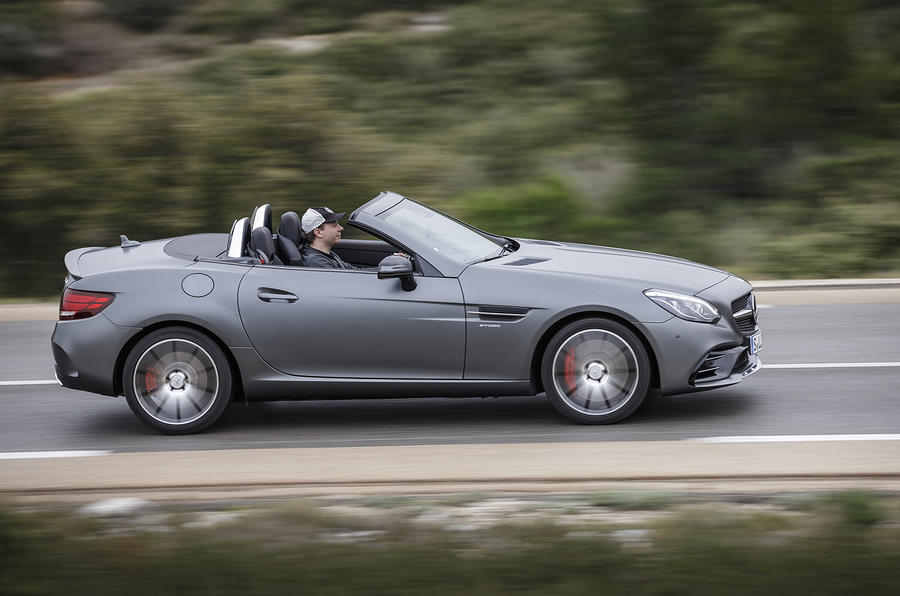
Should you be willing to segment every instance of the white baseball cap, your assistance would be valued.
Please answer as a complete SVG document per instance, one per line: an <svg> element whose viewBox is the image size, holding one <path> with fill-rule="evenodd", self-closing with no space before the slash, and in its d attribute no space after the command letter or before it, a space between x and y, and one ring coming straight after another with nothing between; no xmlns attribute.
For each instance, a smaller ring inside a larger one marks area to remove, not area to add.
<svg viewBox="0 0 900 596"><path fill-rule="evenodd" d="M337 213L326 207L314 207L307 210L302 217L301 222L301 229L304 235L309 233L324 223L336 222L345 215L345 212Z"/></svg>

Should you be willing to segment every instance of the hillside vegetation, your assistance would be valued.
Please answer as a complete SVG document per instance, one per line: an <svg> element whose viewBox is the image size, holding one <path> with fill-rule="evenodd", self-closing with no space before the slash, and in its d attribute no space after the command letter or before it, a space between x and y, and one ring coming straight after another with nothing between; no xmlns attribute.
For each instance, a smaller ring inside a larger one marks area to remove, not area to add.
<svg viewBox="0 0 900 596"><path fill-rule="evenodd" d="M593 596L597 594L627 594L635 596L793 596L797 594L888 596L900 592L900 529L897 496L856 492L776 495L731 493L732 502L714 502L714 492L685 497L660 493L603 492L595 494L516 494L384 495L379 497L308 500L202 501L186 503L145 502L135 513L99 512L120 500L95 502L84 506L0 504L0 594L30 596L76 593L104 596L176 594L243 595L313 594L318 595L450 596L475 594L487 596Z"/></svg>
<svg viewBox="0 0 900 596"><path fill-rule="evenodd" d="M895 276L900 269L900 6L889 0L610 0L472 0L467 2L395 0L257 0L114 0L70 2L23 0L0 4L0 204L8 224L0 242L0 297L50 296L61 289L64 251L80 246L117 244L120 232L142 240L199 231L223 231L257 204L271 202L275 213L324 204L339 210L352 209L386 188L401 192L497 233L587 242L669 253L728 268L751 277Z"/></svg>

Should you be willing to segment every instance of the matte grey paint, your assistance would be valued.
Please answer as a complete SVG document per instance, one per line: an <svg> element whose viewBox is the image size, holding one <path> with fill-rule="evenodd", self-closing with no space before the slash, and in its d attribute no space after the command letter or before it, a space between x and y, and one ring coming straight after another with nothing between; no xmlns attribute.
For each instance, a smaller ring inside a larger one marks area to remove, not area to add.
<svg viewBox="0 0 900 596"><path fill-rule="evenodd" d="M251 342L266 362L279 371L292 375L351 378L462 379L465 347L464 307L458 279L421 277L416 290L403 292L400 279L377 279L375 272L285 267L279 268L254 267L242 280L238 295L240 314ZM262 299L259 293L276 288L297 297L294 301Z"/></svg>
<svg viewBox="0 0 900 596"><path fill-rule="evenodd" d="M710 350L734 348L747 344L731 317L730 302L753 289L746 281L714 268L671 257L605 247L520 239L518 251L497 259L462 265L438 254L424 258L402 231L381 226L377 214L405 199L394 193L383 193L354 212L348 220L415 256L417 289L404 293L399 279L377 279L374 271L341 271L255 264L251 259L227 259L227 234L204 234L143 243L138 247L70 250L65 259L72 289L114 293L115 301L97 317L57 323L52 340L59 378L64 386L110 395L117 393L116 366L139 335L157 325L190 324L206 331L225 348L235 365L246 399L287 399L424 396L511 395L534 394L540 386L532 368L541 344L557 327L573 317L610 316L626 322L647 342L664 395L735 383L739 375L692 387L689 378ZM723 316L716 324L689 322L672 316L641 293L650 288L694 294L712 302ZM381 242L355 242L352 250L385 250Z"/></svg>

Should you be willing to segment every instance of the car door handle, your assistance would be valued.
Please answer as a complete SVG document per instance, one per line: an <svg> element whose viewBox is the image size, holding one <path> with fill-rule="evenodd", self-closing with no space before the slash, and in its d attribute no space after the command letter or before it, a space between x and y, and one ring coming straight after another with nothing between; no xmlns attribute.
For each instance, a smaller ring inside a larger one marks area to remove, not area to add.
<svg viewBox="0 0 900 596"><path fill-rule="evenodd" d="M295 302L300 298L292 293L272 290L260 290L257 294L259 299L265 302L282 302L291 303Z"/></svg>

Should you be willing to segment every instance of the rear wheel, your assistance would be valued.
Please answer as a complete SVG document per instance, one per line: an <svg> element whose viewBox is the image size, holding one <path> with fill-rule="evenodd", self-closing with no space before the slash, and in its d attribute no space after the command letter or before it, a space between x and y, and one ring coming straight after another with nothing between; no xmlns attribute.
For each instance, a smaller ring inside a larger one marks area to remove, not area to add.
<svg viewBox="0 0 900 596"><path fill-rule="evenodd" d="M230 403L233 389L232 372L223 350L207 336L194 329L183 327L171 327L155 331L140 340L129 353L123 372L123 385L129 406L140 419L154 429L167 434L189 434L205 429L221 416Z"/></svg>
<svg viewBox="0 0 900 596"><path fill-rule="evenodd" d="M574 421L589 424L603 424L617 422L632 414L640 405L648 392L651 374L649 357L643 344L633 332L622 324L607 319L593 318L574 322L566 326L554 335L547 347L542 360L542 376L544 388L551 403L560 413Z"/></svg>

